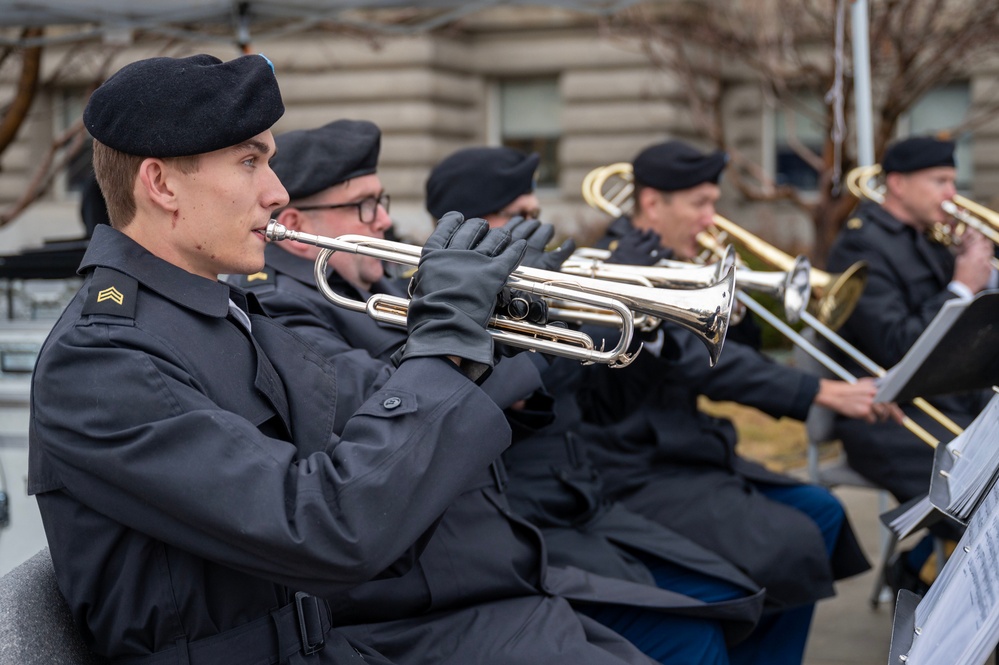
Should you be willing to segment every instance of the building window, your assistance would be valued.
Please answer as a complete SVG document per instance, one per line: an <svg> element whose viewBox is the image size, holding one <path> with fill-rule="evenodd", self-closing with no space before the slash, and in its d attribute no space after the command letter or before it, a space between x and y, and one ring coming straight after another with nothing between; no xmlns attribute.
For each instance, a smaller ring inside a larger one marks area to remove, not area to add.
<svg viewBox="0 0 999 665"><path fill-rule="evenodd" d="M825 137L824 119L826 111L823 101L818 95L798 96L794 106L784 106L774 111L774 172L775 182L779 185L788 185L800 190L813 191L818 190L819 174L799 153L794 146L799 145L817 155L822 154Z"/></svg>
<svg viewBox="0 0 999 665"><path fill-rule="evenodd" d="M552 78L507 80L498 82L498 143L527 153L536 152L541 156L536 180L539 187L557 187L559 174L558 146L561 133L560 116L561 105L557 78Z"/></svg>
<svg viewBox="0 0 999 665"><path fill-rule="evenodd" d="M901 136L928 135L940 132L946 132L958 126L966 120L971 102L970 87L967 82L958 82L937 87L927 93L913 106L900 123ZM966 133L954 137L956 141L955 156L957 164L957 189L964 191L971 191L973 179L972 148L970 133Z"/></svg>

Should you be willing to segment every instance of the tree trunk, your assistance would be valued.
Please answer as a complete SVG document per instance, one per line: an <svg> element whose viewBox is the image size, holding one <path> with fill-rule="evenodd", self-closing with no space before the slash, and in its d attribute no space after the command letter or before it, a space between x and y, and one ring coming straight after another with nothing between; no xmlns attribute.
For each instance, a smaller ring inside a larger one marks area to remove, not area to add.
<svg viewBox="0 0 999 665"><path fill-rule="evenodd" d="M20 128L27 117L37 91L40 79L42 49L41 45L25 49L23 54L21 71L15 96L4 115L0 120L0 155L13 142ZM43 36L44 28L27 28L22 31L22 39L29 39Z"/></svg>

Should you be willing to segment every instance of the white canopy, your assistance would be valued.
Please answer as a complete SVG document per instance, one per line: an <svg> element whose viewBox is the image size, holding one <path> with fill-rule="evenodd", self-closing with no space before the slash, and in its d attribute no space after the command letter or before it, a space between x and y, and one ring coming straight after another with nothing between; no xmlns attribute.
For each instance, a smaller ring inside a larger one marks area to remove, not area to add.
<svg viewBox="0 0 999 665"><path fill-rule="evenodd" d="M239 0L0 0L0 30L0 46L28 46L79 41L122 34L131 31L145 31L175 38L246 43L252 40L290 34L325 24L337 24L396 34L427 31L478 11L495 7L544 6L600 15L611 14L639 0L473 0L469 2L454 0ZM59 31L48 31L44 36L24 38L8 28L60 26Z"/></svg>

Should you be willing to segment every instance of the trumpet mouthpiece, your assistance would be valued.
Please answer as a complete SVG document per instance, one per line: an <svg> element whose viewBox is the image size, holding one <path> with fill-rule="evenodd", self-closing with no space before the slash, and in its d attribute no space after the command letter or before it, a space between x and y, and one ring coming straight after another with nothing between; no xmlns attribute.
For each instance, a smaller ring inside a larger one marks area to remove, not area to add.
<svg viewBox="0 0 999 665"><path fill-rule="evenodd" d="M288 236L288 231L285 226L272 219L268 224L265 231L265 237L269 240L285 240Z"/></svg>

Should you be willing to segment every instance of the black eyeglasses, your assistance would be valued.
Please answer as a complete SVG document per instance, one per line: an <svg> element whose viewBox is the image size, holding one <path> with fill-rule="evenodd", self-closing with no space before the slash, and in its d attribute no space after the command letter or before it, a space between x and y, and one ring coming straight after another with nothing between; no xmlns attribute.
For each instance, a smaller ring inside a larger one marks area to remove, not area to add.
<svg viewBox="0 0 999 665"><path fill-rule="evenodd" d="M383 193L377 197L369 197L353 203L333 204L306 206L295 206L298 210L303 211L324 210L355 207L358 211L359 221L364 224L369 224L375 221L378 205L382 206L388 214L390 203L390 197L387 193Z"/></svg>

